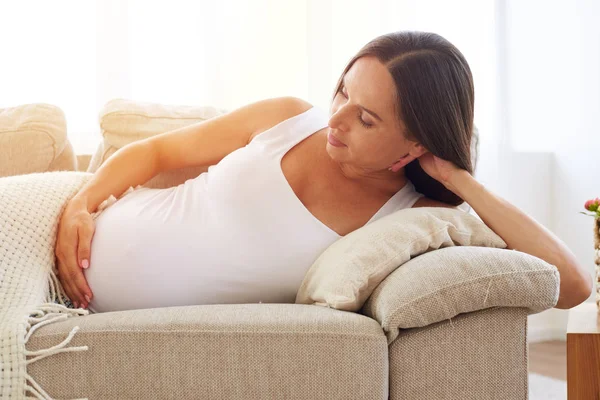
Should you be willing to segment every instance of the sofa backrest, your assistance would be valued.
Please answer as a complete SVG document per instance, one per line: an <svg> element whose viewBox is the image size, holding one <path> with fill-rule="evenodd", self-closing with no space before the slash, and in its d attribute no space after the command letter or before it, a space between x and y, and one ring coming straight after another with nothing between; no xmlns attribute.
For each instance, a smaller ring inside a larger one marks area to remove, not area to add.
<svg viewBox="0 0 600 400"><path fill-rule="evenodd" d="M169 105L122 99L115 99L108 102L99 113L99 121L101 130L102 140L90 161L86 172L94 172L112 155L120 148L130 143L193 124L228 112L227 110L210 106L199 106ZM196 177L203 172L207 171L209 166L194 167L162 172L146 182L141 186L155 188L163 188L175 186Z"/></svg>
<svg viewBox="0 0 600 400"><path fill-rule="evenodd" d="M59 107L44 103L33 103L0 109L0 147L1 151L0 164L0 177L33 173L64 170L73 171L77 170L77 160L72 145L67 137L67 132L65 115Z"/></svg>

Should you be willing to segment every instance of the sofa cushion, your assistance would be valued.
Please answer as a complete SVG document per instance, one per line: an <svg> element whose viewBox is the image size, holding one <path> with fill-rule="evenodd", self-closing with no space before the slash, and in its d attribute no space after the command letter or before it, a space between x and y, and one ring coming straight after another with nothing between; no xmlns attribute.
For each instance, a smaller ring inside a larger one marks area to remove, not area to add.
<svg viewBox="0 0 600 400"><path fill-rule="evenodd" d="M67 137L65 114L59 107L44 103L33 103L0 109L0 148L2 152L0 159L0 177L15 175L63 170L72 171L77 170L77 162L72 146Z"/></svg>
<svg viewBox="0 0 600 400"><path fill-rule="evenodd" d="M169 105L123 99L114 99L105 104L99 114L101 133L103 139L89 164L87 172L94 172L113 154L119 149L128 144L166 132L180 128L224 114L227 110L210 106ZM164 188L178 185L207 171L209 166L198 166L160 173L142 185L143 187Z"/></svg>
<svg viewBox="0 0 600 400"><path fill-rule="evenodd" d="M69 348L84 347L85 351L70 351L50 357L38 356L39 360L27 366L27 373L54 398L65 399L83 398L96 399L300 399L323 400L350 399L388 399L389 367L386 339L378 323L363 315L304 305L255 303L251 304L218 304L166 307L99 313L66 319L42 326L32 334L27 344L28 350L33 352L55 346L69 336ZM75 335L71 333L75 328L80 328Z"/></svg>
<svg viewBox="0 0 600 400"><path fill-rule="evenodd" d="M419 207L399 210L350 233L336 241L323 252L308 270L297 293L296 303L312 304L350 311L359 311L372 292L388 275L405 262L416 256L439 248L458 245L506 248L506 243L477 217L457 209L437 207Z"/></svg>
<svg viewBox="0 0 600 400"><path fill-rule="evenodd" d="M389 343L395 340L401 330L422 327L453 318L461 314L469 313L492 307L521 307L528 315L538 313L551 308L557 304L560 291L560 276L557 267L537 257L515 250L474 246L452 246L425 253L412 259L395 270L375 289L362 308L360 313L379 321L386 334Z"/></svg>

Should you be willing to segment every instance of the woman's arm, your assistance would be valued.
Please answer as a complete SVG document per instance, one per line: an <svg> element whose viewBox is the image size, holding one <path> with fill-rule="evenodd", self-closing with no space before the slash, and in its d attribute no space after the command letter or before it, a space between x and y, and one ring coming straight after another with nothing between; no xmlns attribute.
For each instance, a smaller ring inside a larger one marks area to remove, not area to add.
<svg viewBox="0 0 600 400"><path fill-rule="evenodd" d="M505 200L489 191L465 170L458 170L451 174L448 180L444 183L448 189L452 191L468 203L487 226L500 236L507 244L508 248L524 252L539 258L557 267L560 274L560 292L558 301L555 308L564 309L569 309L581 303L587 299L593 290L593 278L578 261L569 248L555 235L528 215Z"/></svg>
<svg viewBox="0 0 600 400"><path fill-rule="evenodd" d="M101 202L108 198L112 194L117 198L131 186L141 185L153 177L159 172L154 148L145 139L127 145L119 149L104 162L89 181L73 196L70 203L79 203L91 213L95 211Z"/></svg>

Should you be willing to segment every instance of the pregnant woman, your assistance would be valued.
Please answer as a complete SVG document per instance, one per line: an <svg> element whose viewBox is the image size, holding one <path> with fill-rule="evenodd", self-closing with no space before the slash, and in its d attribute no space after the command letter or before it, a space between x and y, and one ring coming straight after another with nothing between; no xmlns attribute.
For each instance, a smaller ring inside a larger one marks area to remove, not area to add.
<svg viewBox="0 0 600 400"><path fill-rule="evenodd" d="M473 133L474 87L470 69L460 50L435 33L400 31L374 38L351 59L338 80L328 112L296 97L273 98L250 104L218 117L129 144L111 156L69 202L60 220L56 250L59 280L73 304L98 312L183 305L226 303L292 302L309 267L327 247L343 236L394 211L412 207L454 207L466 201L509 245L538 256L547 248L561 249L561 261L572 255L563 243L519 210L487 191L472 178L477 140ZM162 171L201 165L209 166L208 171L177 186L164 189L140 188L125 195L92 220L90 213L112 194L117 198L131 186L141 185ZM577 288L584 288L583 278L579 278ZM557 266L557 259L545 259Z"/></svg>

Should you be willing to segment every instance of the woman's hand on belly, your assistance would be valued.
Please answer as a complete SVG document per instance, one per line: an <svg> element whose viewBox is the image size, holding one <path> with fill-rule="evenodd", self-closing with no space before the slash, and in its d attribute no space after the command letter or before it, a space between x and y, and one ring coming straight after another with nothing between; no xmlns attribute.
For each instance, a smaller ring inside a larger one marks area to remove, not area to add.
<svg viewBox="0 0 600 400"><path fill-rule="evenodd" d="M95 222L84 203L73 198L65 208L59 222L55 253L57 260L58 277L66 293L76 307L86 307L93 294L81 269L89 267L91 241L95 230Z"/></svg>

